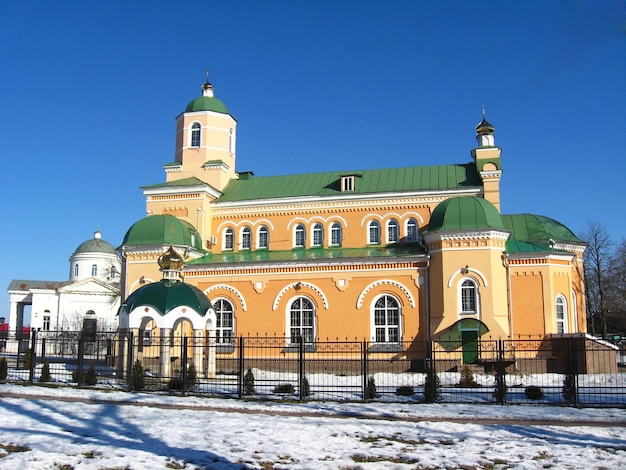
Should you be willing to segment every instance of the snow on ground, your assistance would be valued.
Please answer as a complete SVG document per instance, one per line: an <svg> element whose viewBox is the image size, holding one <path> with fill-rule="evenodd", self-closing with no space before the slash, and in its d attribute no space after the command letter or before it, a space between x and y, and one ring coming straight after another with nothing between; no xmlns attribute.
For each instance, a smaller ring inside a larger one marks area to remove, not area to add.
<svg viewBox="0 0 626 470"><path fill-rule="evenodd" d="M626 410L529 406L310 402L294 403L175 396L102 390L24 386L0 384L0 456L0 468L5 469L230 469L388 469L512 468L517 469L566 468L573 469L610 469L626 467ZM97 400L89 405L79 400ZM458 418L468 418L468 423L458 422ZM487 419L502 420L495 424Z"/></svg>

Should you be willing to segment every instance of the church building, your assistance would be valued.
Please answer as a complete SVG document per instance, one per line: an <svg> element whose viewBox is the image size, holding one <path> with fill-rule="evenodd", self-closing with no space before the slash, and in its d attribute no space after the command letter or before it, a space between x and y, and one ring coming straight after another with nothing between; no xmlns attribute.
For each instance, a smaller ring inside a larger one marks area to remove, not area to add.
<svg viewBox="0 0 626 470"><path fill-rule="evenodd" d="M456 337L468 345L482 337L505 338L586 332L582 257L585 246L566 226L551 218L535 214L501 214L500 185L506 161L495 141L495 128L484 117L476 127L476 143L465 161L462 156L442 165L373 169L361 168L279 176L256 176L251 172L237 171L237 122L225 104L214 95L214 89L207 79L200 96L192 100L176 118L174 161L164 164L165 181L143 186L147 215L129 228L119 248L122 259L122 300L146 285L162 282L159 260L170 248L184 259L180 281L203 293L212 305L201 308L207 315L185 321L185 309L178 310L179 321L162 322L163 315L135 302L123 303L121 311L125 325L134 325L144 337L174 328L195 330L195 334L216 337L222 356L231 353L235 336L273 336L283 338L287 347L300 338L313 348L317 340L366 340L373 350L394 351L411 342Z"/></svg>

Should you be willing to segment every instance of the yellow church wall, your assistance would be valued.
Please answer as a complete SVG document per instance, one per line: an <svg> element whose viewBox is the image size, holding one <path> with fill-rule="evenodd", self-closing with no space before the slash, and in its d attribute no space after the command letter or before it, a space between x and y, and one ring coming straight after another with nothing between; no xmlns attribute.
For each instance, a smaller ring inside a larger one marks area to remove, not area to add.
<svg viewBox="0 0 626 470"><path fill-rule="evenodd" d="M544 299L543 290L543 275L538 271L521 269L511 273L512 301L513 335L523 334L526 335L541 335L545 334L545 329L543 310Z"/></svg>

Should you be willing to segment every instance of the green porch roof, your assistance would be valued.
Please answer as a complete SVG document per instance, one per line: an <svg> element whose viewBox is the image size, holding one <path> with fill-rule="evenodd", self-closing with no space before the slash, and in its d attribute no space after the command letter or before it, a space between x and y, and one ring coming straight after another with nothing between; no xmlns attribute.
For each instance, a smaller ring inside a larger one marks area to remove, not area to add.
<svg viewBox="0 0 626 470"><path fill-rule="evenodd" d="M548 244L552 240L562 242L566 242L580 244L584 244L568 227L555 220L545 216L530 214L513 214L511 215L502 215L502 220L506 228L512 231L511 239L538 244Z"/></svg>
<svg viewBox="0 0 626 470"><path fill-rule="evenodd" d="M126 313L130 313L136 308L144 306L152 306L161 315L165 315L170 311L178 307L185 306L191 308L196 311L199 315L204 316L208 310L212 307L211 303L207 296L200 290L194 286L182 282L166 280L162 280L141 287L132 293L123 303L122 308Z"/></svg>
<svg viewBox="0 0 626 470"><path fill-rule="evenodd" d="M223 202L294 197L319 196L331 196L341 194L362 194L388 192L447 190L464 188L481 187L481 182L474 163L445 165L378 169L370 170L339 171L279 176L251 177L246 179L232 180L226 187L217 202ZM341 193L341 176L355 175L355 191Z"/></svg>
<svg viewBox="0 0 626 470"><path fill-rule="evenodd" d="M361 248L327 248L299 249L280 251L261 250L226 253L208 254L203 257L186 262L186 266L190 266L210 264L221 264L255 262L280 262L299 261L355 259L374 258L398 258L410 256L418 257L424 254L424 248L418 244L406 244L408 245L380 246L373 246Z"/></svg>

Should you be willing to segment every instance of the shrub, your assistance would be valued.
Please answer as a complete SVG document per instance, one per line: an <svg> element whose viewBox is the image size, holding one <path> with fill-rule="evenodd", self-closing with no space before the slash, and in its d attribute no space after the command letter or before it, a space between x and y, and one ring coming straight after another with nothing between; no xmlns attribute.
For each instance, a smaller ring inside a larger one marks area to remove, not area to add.
<svg viewBox="0 0 626 470"><path fill-rule="evenodd" d="M576 383L574 374L569 373L565 375L562 391L562 395L565 401L569 403L574 403L576 400Z"/></svg>
<svg viewBox="0 0 626 470"><path fill-rule="evenodd" d="M370 376L368 379L365 392L365 400L369 400L377 398L377 391L375 382L374 377Z"/></svg>
<svg viewBox="0 0 626 470"><path fill-rule="evenodd" d="M438 401L440 393L440 381L435 369L432 365L427 370L424 387L424 399L426 403L435 403Z"/></svg>
<svg viewBox="0 0 626 470"><path fill-rule="evenodd" d="M408 386L404 385L406 386L398 386L396 389L396 395L401 396L410 396L414 394L414 389L412 386Z"/></svg>
<svg viewBox="0 0 626 470"><path fill-rule="evenodd" d="M544 393L542 389L540 387L536 386L527 386L524 391L525 395L528 399L534 400L538 400L543 398L544 397Z"/></svg>
<svg viewBox="0 0 626 470"><path fill-rule="evenodd" d="M8 373L8 365L7 361L5 357L1 357L0 360L0 381L6 381Z"/></svg>
<svg viewBox="0 0 626 470"><path fill-rule="evenodd" d="M145 385L144 373L144 369L141 360L136 360L133 366L131 376L131 381L130 386L131 390L135 391L139 391L144 389Z"/></svg>
<svg viewBox="0 0 626 470"><path fill-rule="evenodd" d="M84 381L85 384L89 386L93 386L97 384L97 375L95 369L93 365L90 365L87 371L84 375L83 377Z"/></svg>
<svg viewBox="0 0 626 470"><path fill-rule="evenodd" d="M40 382L50 382L51 380L50 367L48 362L47 361L43 364L40 376Z"/></svg>
<svg viewBox="0 0 626 470"><path fill-rule="evenodd" d="M24 359L24 369L30 369L32 357L32 351L31 349L27 349L25 352Z"/></svg>
<svg viewBox="0 0 626 470"><path fill-rule="evenodd" d="M273 392L279 394L291 394L295 392L295 389L293 385L289 383L278 384L274 389Z"/></svg>
<svg viewBox="0 0 626 470"><path fill-rule="evenodd" d="M506 403L506 397L508 389L506 383L506 379L505 375L504 370L498 370L495 376L495 387L493 393L493 395L497 403L502 404Z"/></svg>
<svg viewBox="0 0 626 470"><path fill-rule="evenodd" d="M255 378L253 373L251 369L248 369L244 376L243 381L243 393L246 395L251 395L256 393L255 386Z"/></svg>
<svg viewBox="0 0 626 470"><path fill-rule="evenodd" d="M461 371L461 375L459 383L457 385L458 387L471 388L477 388L481 386L475 380L472 372L470 368L466 364Z"/></svg>
<svg viewBox="0 0 626 470"><path fill-rule="evenodd" d="M190 365L187 370L184 382L182 377L173 377L168 383L168 388L171 390L183 390L183 384L184 386L184 390L193 390L197 383L197 377L196 370L194 365Z"/></svg>

